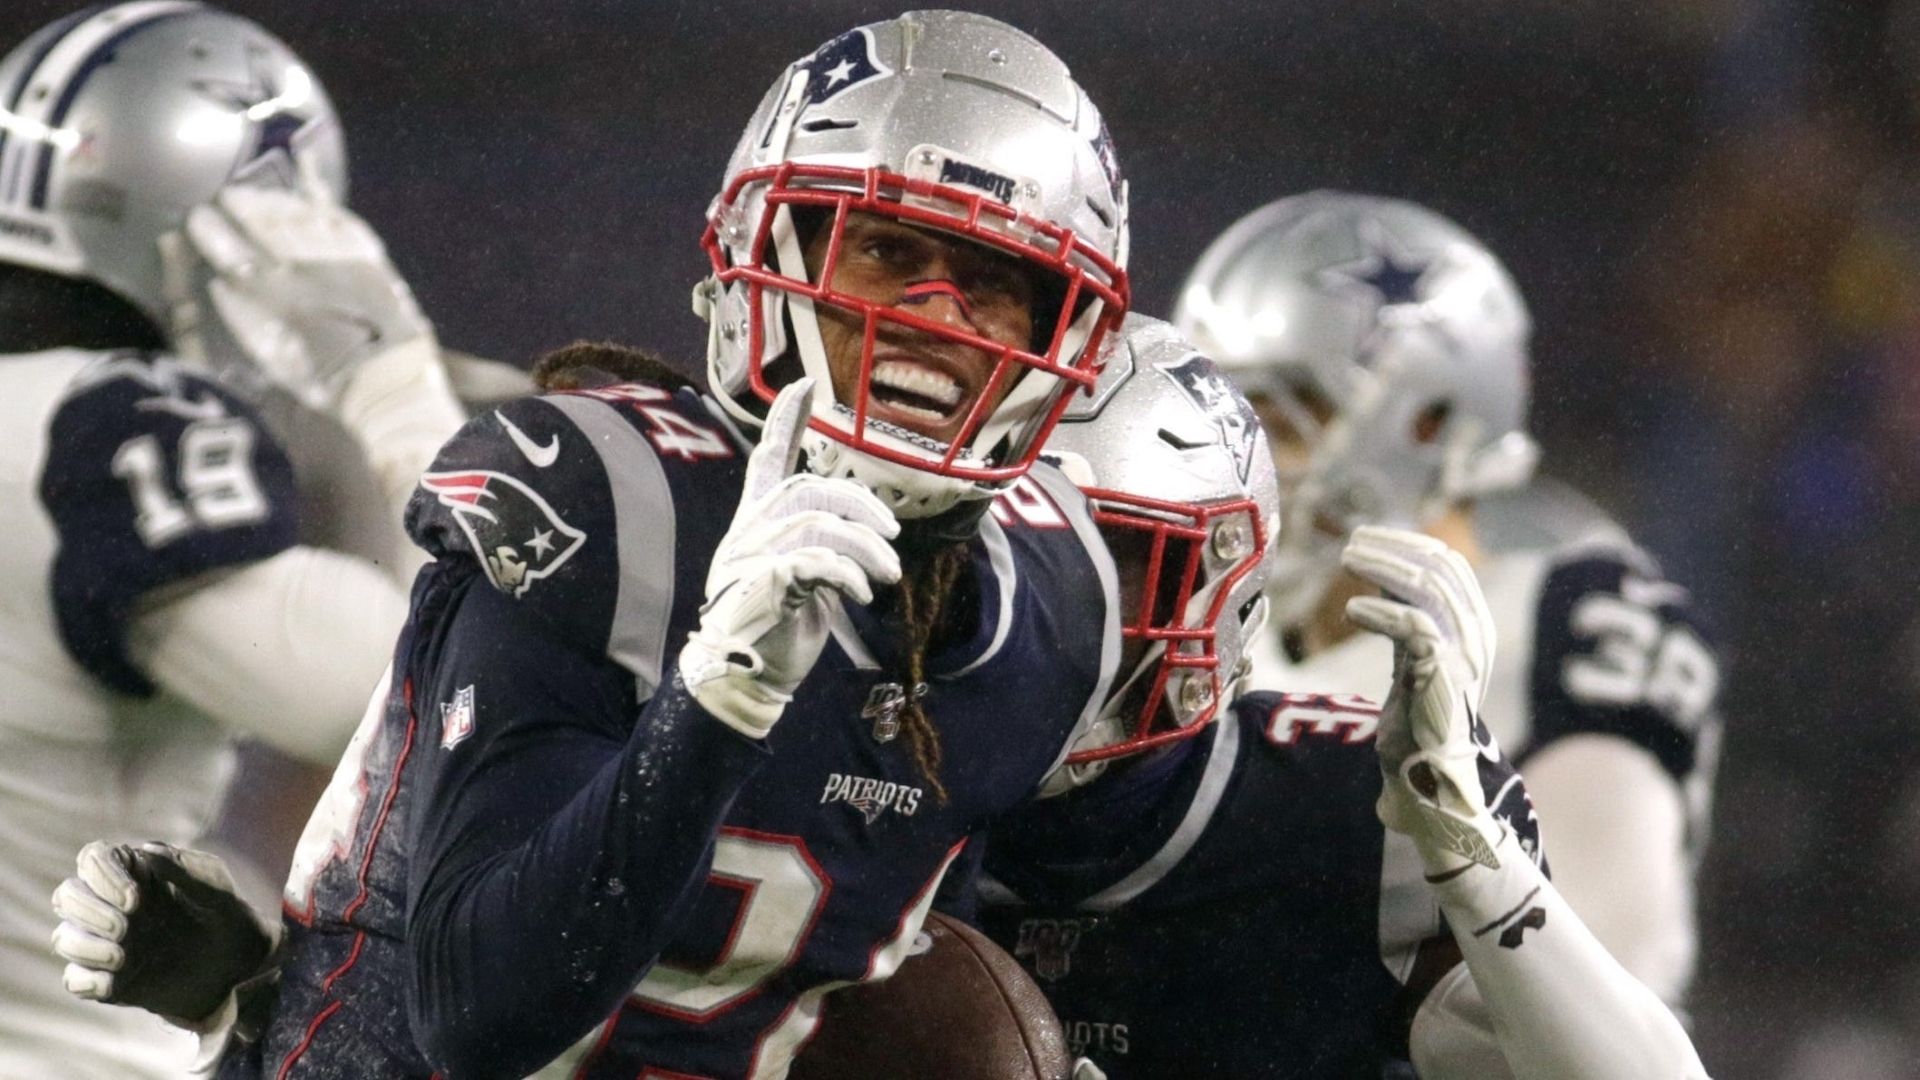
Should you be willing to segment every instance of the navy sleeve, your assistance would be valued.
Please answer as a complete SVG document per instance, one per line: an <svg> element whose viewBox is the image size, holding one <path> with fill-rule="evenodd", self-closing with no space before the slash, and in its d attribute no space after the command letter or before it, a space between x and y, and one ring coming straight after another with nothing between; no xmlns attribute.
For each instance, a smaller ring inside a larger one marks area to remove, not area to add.
<svg viewBox="0 0 1920 1080"><path fill-rule="evenodd" d="M526 613L559 635L588 650L603 649L612 622L621 566L609 471L589 439L553 406L551 399L520 399L470 420L440 451L408 505L406 527L414 542L436 557L472 563L494 588L513 598Z"/></svg>
<svg viewBox="0 0 1920 1080"><path fill-rule="evenodd" d="M104 359L81 375L50 421L48 457L38 490L59 538L50 583L62 643L80 666L115 690L145 696L155 687L126 655L127 620L137 601L152 590L200 575L265 559L297 543L297 501L291 464L248 405L218 386L183 371L170 359L128 354Z"/></svg>
<svg viewBox="0 0 1920 1080"><path fill-rule="evenodd" d="M970 924L978 924L978 907L977 888L984 858L986 841L984 836L976 836L967 842L961 853L948 868L935 894L933 909Z"/></svg>
<svg viewBox="0 0 1920 1080"><path fill-rule="evenodd" d="M700 710L674 677L642 708L634 702L634 677L611 661L562 641L506 594L474 584L417 667L426 673L412 693L425 730L439 733L422 777L425 806L414 817L407 926L413 964L409 1022L427 1059L454 1075L522 1075L555 1057L616 1008L657 958L707 876L714 838L735 794L766 758L766 751Z"/></svg>
<svg viewBox="0 0 1920 1080"><path fill-rule="evenodd" d="M1569 561L1554 568L1544 582L1538 614L1536 651L1530 675L1535 715L1525 757L1566 736L1591 733L1617 736L1648 750L1676 780L1684 782L1701 766L1702 736L1718 724L1719 668L1683 589L1660 578L1651 567L1606 554Z"/></svg>

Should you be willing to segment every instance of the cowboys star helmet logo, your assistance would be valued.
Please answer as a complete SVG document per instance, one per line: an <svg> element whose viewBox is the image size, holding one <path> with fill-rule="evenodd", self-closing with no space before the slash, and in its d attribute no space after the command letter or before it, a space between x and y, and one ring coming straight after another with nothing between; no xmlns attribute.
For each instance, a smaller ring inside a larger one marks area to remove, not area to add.
<svg viewBox="0 0 1920 1080"><path fill-rule="evenodd" d="M484 470L423 474L420 486L437 494L440 505L450 508L493 587L518 598L524 595L533 583L554 573L582 546L587 534L567 524L537 492L510 475Z"/></svg>
<svg viewBox="0 0 1920 1080"><path fill-rule="evenodd" d="M268 186L291 187L295 183L298 151L318 132L322 119L311 74L298 66L275 70L265 49L255 46L248 49L249 82L241 83L209 79L195 81L193 89L235 111L239 119L250 126L250 139L243 147L232 174L234 181L259 183Z"/></svg>
<svg viewBox="0 0 1920 1080"><path fill-rule="evenodd" d="M1163 365L1159 367L1180 386L1198 409L1221 430L1226 445L1234 457L1238 475L1243 482L1247 479L1257 441L1258 419L1246 398L1234 390L1230 382L1208 357L1195 353L1173 365Z"/></svg>
<svg viewBox="0 0 1920 1080"><path fill-rule="evenodd" d="M1323 268L1318 275L1321 286L1329 290L1359 296L1372 304L1372 320L1376 330L1430 324L1436 315L1430 303L1444 286L1446 256L1442 252L1415 250L1396 238L1379 221L1367 220L1360 223L1358 238L1362 252L1357 258ZM1371 356L1362 356L1362 363L1371 363Z"/></svg>

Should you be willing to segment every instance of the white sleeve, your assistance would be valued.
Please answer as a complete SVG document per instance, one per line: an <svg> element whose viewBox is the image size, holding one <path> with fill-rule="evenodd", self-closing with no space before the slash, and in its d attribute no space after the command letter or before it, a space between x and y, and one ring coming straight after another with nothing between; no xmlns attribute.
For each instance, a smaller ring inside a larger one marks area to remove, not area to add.
<svg viewBox="0 0 1920 1080"><path fill-rule="evenodd" d="M365 560L315 548L295 547L182 593L170 595L138 614L130 625L129 645L132 658L155 683L211 716L236 733L257 737L276 749L306 761L325 764L337 760L362 716L369 689L379 681L407 611L408 599L392 579Z"/></svg>
<svg viewBox="0 0 1920 1080"><path fill-rule="evenodd" d="M336 417L361 443L385 494L392 521L400 521L421 474L430 465L442 445L462 427L466 417L452 391L434 339L431 334L396 347L362 366L343 390ZM427 559L426 553L407 543L399 573L404 581Z"/></svg>
<svg viewBox="0 0 1920 1080"><path fill-rule="evenodd" d="M1475 864L1433 886L1466 963L1437 984L1417 1012L1409 1043L1415 1068L1426 1080L1485 1080L1509 1077L1566 1080L1700 1080L1707 1075L1682 1026L1661 1001L1608 954L1508 831L1495 849L1498 866L1492 870ZM1499 1049L1505 1069L1486 1052L1490 1043Z"/></svg>
<svg viewBox="0 0 1920 1080"><path fill-rule="evenodd" d="M1554 884L1598 939L1628 971L1670 1004L1680 1005L1691 976L1697 951L1692 864L1687 848L1687 814L1681 789L1650 752L1619 737L1582 733L1554 741L1528 760L1524 771L1527 787L1548 840Z"/></svg>

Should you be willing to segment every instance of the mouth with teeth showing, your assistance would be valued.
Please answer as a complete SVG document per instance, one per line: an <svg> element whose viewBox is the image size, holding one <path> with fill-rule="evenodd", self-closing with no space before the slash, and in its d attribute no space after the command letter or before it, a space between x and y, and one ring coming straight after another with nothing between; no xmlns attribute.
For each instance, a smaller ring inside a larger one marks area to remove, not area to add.
<svg viewBox="0 0 1920 1080"><path fill-rule="evenodd" d="M870 375L870 401L872 415L927 436L948 440L965 416L972 399L959 378L945 370L909 359L877 359Z"/></svg>

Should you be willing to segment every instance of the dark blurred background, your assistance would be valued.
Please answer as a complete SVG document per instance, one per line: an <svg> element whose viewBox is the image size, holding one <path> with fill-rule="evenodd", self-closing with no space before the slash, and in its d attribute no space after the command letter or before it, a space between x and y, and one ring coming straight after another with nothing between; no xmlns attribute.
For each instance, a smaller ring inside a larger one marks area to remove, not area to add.
<svg viewBox="0 0 1920 1080"><path fill-rule="evenodd" d="M1719 1078L1870 1080L1920 1075L1920 619L1920 473L1920 157L1920 0L1490 0L1448 4L1392 0L1034 2L972 5L1030 30L1062 54L1104 110L1133 190L1136 306L1164 315L1189 263L1218 229L1265 199L1322 185L1407 197L1446 211L1483 238L1511 265L1536 314L1536 421L1551 472L1582 486L1621 517L1695 593L1718 628L1727 666L1728 736L1703 887L1704 960L1691 1007L1702 1052ZM852 2L737 3L240 0L226 5L275 29L311 62L338 102L353 159L353 203L381 232L449 344L514 362L581 335L652 343L693 366L704 335L686 300L703 264L695 240L737 130L780 67L844 28L900 9ZM71 6L45 0L0 3L0 38L10 43Z"/></svg>

